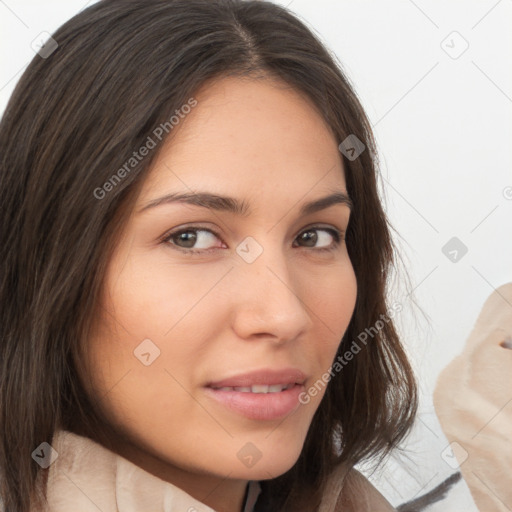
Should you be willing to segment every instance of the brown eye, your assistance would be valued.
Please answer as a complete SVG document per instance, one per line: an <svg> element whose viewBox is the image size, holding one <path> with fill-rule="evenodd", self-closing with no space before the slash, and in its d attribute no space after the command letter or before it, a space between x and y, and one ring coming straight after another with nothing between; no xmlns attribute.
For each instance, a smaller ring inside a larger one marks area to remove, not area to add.
<svg viewBox="0 0 512 512"><path fill-rule="evenodd" d="M296 240L300 241L302 246L305 247L321 250L330 250L336 248L339 244L342 235L337 230L329 228L313 227L315 228L309 228L301 233Z"/></svg>
<svg viewBox="0 0 512 512"><path fill-rule="evenodd" d="M309 230L302 233L299 238L302 242L304 242L306 246L310 247L314 247L315 246L318 239L318 235L316 234L315 230Z"/></svg>
<svg viewBox="0 0 512 512"><path fill-rule="evenodd" d="M197 233L193 231L182 232L177 234L172 237L173 243L182 247L191 248L194 246L197 240Z"/></svg>
<svg viewBox="0 0 512 512"><path fill-rule="evenodd" d="M194 227L175 231L167 235L162 241L181 251L191 253L203 253L216 248L222 248L215 242L220 240L219 235L207 228ZM296 239L301 247L310 248L319 251L327 251L336 249L339 246L342 235L338 230L332 228L318 227L312 227L302 232Z"/></svg>
<svg viewBox="0 0 512 512"><path fill-rule="evenodd" d="M170 233L163 241L179 249L188 250L187 252L196 252L207 251L212 248L219 247L216 243L220 238L210 229L200 228L186 228Z"/></svg>

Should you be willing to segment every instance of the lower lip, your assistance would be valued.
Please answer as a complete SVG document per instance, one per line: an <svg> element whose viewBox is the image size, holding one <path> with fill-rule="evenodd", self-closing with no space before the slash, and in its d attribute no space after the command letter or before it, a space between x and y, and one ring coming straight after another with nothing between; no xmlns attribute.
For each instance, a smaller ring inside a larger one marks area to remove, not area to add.
<svg viewBox="0 0 512 512"><path fill-rule="evenodd" d="M223 391L209 387L205 388L206 392L215 400L230 409L252 420L275 420L280 419L288 415L292 412L300 405L299 396L304 389L303 385L297 384L289 389L274 393L258 393L231 391Z"/></svg>

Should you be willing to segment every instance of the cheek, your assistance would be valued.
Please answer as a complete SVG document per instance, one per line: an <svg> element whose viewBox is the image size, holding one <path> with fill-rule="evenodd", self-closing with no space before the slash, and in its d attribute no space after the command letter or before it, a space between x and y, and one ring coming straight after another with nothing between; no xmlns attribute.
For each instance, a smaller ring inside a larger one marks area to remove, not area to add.
<svg viewBox="0 0 512 512"><path fill-rule="evenodd" d="M132 253L129 257L117 257L112 260L111 269L106 276L100 316L97 320L97 334L90 339L88 345L91 358L89 376L95 388L95 396L107 395L114 403L107 406L117 408L130 416L131 409L135 412L136 405L161 406L167 400L169 406L176 403L183 394L183 388L190 389L197 379L196 370L198 361L207 350L213 333L218 330L220 307L206 296L227 271L222 266L203 270L196 266L188 269L172 264L158 256L149 260Z"/></svg>
<svg viewBox="0 0 512 512"><path fill-rule="evenodd" d="M354 311L357 295L357 284L355 274L351 265L346 263L336 267L308 282L308 286L306 304L317 325L318 333L323 332L333 356L349 323Z"/></svg>
<svg viewBox="0 0 512 512"><path fill-rule="evenodd" d="M306 393L301 399L303 405L313 406L313 411L318 406L325 393L328 383L332 377L329 373L338 349L353 314L357 296L357 283L355 274L351 265L346 264L334 270L324 273L322 278L317 277L306 296L309 300L305 301L315 322L315 331L310 348L309 361L316 361L314 374L306 386Z"/></svg>
<svg viewBox="0 0 512 512"><path fill-rule="evenodd" d="M130 355L144 339L150 339L158 345L165 343L166 352L170 350L174 358L186 357L199 348L204 336L200 335L205 325L212 323L218 314L219 307L208 296L230 267L226 265L208 266L176 264L161 250L148 255L133 253L123 261L113 261L112 268L121 270L114 270L107 275L105 287L108 291L103 298L105 323L117 327L115 335L122 343L125 352ZM169 339L178 339L177 343L169 344ZM187 340L178 341L186 335Z"/></svg>

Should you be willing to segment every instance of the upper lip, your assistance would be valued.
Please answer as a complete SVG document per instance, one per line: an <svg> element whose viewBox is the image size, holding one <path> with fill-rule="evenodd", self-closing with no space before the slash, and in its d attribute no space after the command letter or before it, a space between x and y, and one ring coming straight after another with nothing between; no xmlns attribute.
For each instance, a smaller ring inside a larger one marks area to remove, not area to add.
<svg viewBox="0 0 512 512"><path fill-rule="evenodd" d="M216 381L209 382L206 387L213 387L217 388L226 387L249 387L255 385L276 385L303 384L306 379L306 375L298 369L292 368L286 368L278 370L270 369L257 370Z"/></svg>

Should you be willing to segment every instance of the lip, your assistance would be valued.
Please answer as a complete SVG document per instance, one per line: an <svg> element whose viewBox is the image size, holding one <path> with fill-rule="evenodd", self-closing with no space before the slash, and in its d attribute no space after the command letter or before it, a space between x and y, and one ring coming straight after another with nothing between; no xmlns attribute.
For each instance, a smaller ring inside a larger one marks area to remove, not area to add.
<svg viewBox="0 0 512 512"><path fill-rule="evenodd" d="M245 387L255 385L270 385L305 384L306 376L303 372L298 369L292 368L286 368L279 370L266 369L253 371L216 381L209 382L206 387L213 387L217 388L226 387Z"/></svg>
<svg viewBox="0 0 512 512"><path fill-rule="evenodd" d="M303 371L291 368L282 370L259 370L212 382L205 386L204 390L207 395L218 403L234 412L252 420L269 421L281 419L293 412L300 405L299 396L305 390L304 384L306 377ZM278 392L258 393L221 389L222 388L249 387L255 385L274 385L291 386Z"/></svg>

